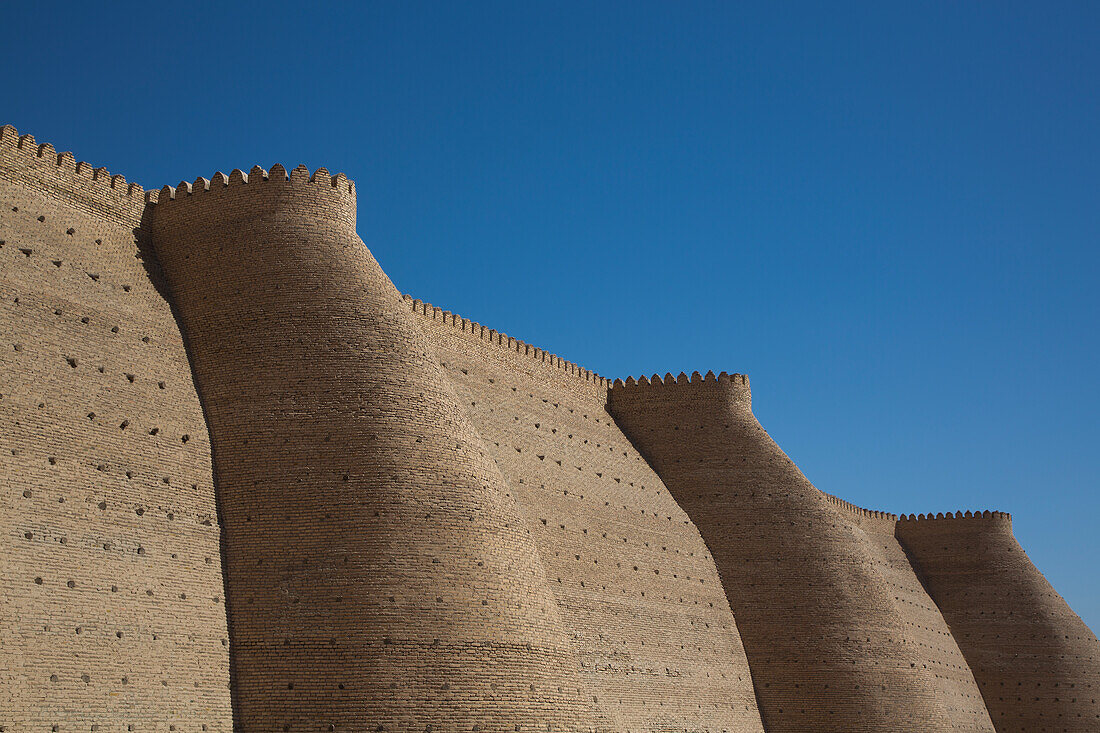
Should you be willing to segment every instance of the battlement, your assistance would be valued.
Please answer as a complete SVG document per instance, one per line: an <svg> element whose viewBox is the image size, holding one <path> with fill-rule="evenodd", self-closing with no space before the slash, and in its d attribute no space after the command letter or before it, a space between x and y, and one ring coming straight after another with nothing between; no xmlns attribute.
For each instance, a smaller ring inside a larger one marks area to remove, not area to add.
<svg viewBox="0 0 1100 733"><path fill-rule="evenodd" d="M214 173L211 179L201 177L190 183L182 180L176 187L166 185L161 189L158 201L162 203L179 200L200 193L214 191L235 186L260 183L290 183L296 185L310 185L321 189L328 187L338 193L350 196L353 203L355 199L355 185L344 173L330 175L326 168L320 167L312 175L306 166L300 165L289 172L280 164L274 164L269 171L257 165L248 173L236 168L227 176L219 171Z"/></svg>
<svg viewBox="0 0 1100 733"><path fill-rule="evenodd" d="M354 183L343 174L332 175L323 167L311 173L303 164L289 171L278 163L268 170L256 165L248 173L236 168L228 175L218 171L209 179L201 177L190 183L182 181L176 186L165 186L161 189L151 217L156 249L163 265L177 245L190 252L200 241L212 243L201 234L223 228L237 236L285 237L292 241L307 242L316 237L337 236L350 242L359 241L355 233L356 213L356 193Z"/></svg>
<svg viewBox="0 0 1100 733"><path fill-rule="evenodd" d="M983 537L988 536L1013 537L1011 514L1005 512L985 510L983 511L961 511L932 514L902 515L895 524L895 534L903 544L914 541L919 542L930 538L951 537Z"/></svg>
<svg viewBox="0 0 1100 733"><path fill-rule="evenodd" d="M870 519L877 519L893 521L898 521L898 516L894 514L882 511L866 509L835 496L822 492L828 502L839 508L844 510L858 517Z"/></svg>
<svg viewBox="0 0 1100 733"><path fill-rule="evenodd" d="M139 184L127 182L125 176L111 173L104 167L98 167L86 162L77 160L71 152L58 153L51 143L37 144L34 135L20 135L14 126L4 124L0 129L0 170L15 180L93 212L99 213L112 212L116 217L130 219L139 218L147 202L155 201L158 195L155 191L146 192Z"/></svg>
<svg viewBox="0 0 1100 733"><path fill-rule="evenodd" d="M693 400L705 403L720 402L730 406L747 407L751 412L751 392L749 378L746 374L721 372L717 376L710 370L705 376L696 371L690 377L682 371L677 377L668 372L663 378L655 373L651 379L644 376L637 379L629 376L626 380L616 379L609 388L609 402L617 403L620 408L630 405L639 406L652 402L652 409L658 409L658 404L671 400Z"/></svg>
<svg viewBox="0 0 1100 733"><path fill-rule="evenodd" d="M704 376L695 370L690 377L683 372L675 377L669 372L663 378L658 374L654 374L651 380L643 375L636 380L632 377L628 377L625 381L617 378L611 386L615 389L626 389L648 387L669 387L685 385L716 384L743 386L747 391L749 387L749 380L747 375L736 373L730 374L724 371L717 375L710 371Z"/></svg>
<svg viewBox="0 0 1100 733"><path fill-rule="evenodd" d="M402 298L417 315L453 328L463 333L467 333L484 342L526 356L560 370L563 374L583 380L602 388L608 388L610 381L595 372L579 366L545 350L455 314L414 298L408 294L402 294Z"/></svg>
<svg viewBox="0 0 1100 733"><path fill-rule="evenodd" d="M983 520L996 519L1011 522L1011 514L1006 512L985 510L973 512L968 510L967 511L947 512L946 514L942 512L936 514L902 515L898 518L899 523L949 521Z"/></svg>

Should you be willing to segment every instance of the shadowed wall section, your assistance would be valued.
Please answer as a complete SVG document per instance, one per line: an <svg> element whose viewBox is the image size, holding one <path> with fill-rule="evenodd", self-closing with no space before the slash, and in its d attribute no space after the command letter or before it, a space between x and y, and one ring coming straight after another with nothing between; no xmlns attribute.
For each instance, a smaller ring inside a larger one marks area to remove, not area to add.
<svg viewBox="0 0 1100 733"><path fill-rule="evenodd" d="M697 529L606 411L607 380L542 350L416 300L408 299L486 444L514 492L546 566L563 622L578 656L586 684L619 731L723 731L738 733L762 730L744 650L712 558Z"/></svg>
<svg viewBox="0 0 1100 733"><path fill-rule="evenodd" d="M742 375L695 377L614 384L608 401L615 420L656 471L701 532L714 557L745 646L767 731L989 731L993 729L972 676L938 611L924 593L892 537L892 517L853 508L816 490L759 425L752 413L748 380Z"/></svg>
<svg viewBox="0 0 1100 733"><path fill-rule="evenodd" d="M146 233L139 229L146 203L142 188L55 150L6 126L0 131L0 510L0 726L10 730L44 731L231 730L228 652L217 520L207 434L181 338L171 312L144 265Z"/></svg>
<svg viewBox="0 0 1100 733"><path fill-rule="evenodd" d="M998 733L1032 733L1040 730L1078 733L1100 730L1100 642L1029 560L1013 535L1011 516L999 511L976 514L904 518L897 523L897 536L913 560L971 666Z"/></svg>
<svg viewBox="0 0 1100 733"><path fill-rule="evenodd" d="M355 191L345 177L276 167L268 174L260 169L162 191L154 215L154 242L182 320L210 430L225 524L229 613L240 725L249 730L590 730L599 724L588 693L581 690L576 657L567 640L534 543L507 487L461 407L423 333L355 231Z"/></svg>

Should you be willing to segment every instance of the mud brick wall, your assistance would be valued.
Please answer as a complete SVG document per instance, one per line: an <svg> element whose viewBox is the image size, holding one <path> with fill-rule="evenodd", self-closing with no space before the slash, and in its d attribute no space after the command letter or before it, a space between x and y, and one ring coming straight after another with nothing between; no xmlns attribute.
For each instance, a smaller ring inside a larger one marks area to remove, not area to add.
<svg viewBox="0 0 1100 733"><path fill-rule="evenodd" d="M510 485L544 562L559 609L593 698L619 731L762 731L744 650L712 558L696 527L606 412L607 381L556 356L426 304L407 298L495 461Z"/></svg>
<svg viewBox="0 0 1100 733"><path fill-rule="evenodd" d="M816 490L766 433L753 416L747 377L724 374L619 382L610 389L609 403L616 420L698 527L714 556L745 647L767 731L989 731L993 729L974 679L946 626L891 539L891 516L854 509Z"/></svg>
<svg viewBox="0 0 1100 733"><path fill-rule="evenodd" d="M571 731L759 733L806 731L1090 731L1100 729L1099 642L1027 559L1003 513L902 518L861 508L815 489L754 419L747 377L722 373L614 382L531 345L397 292L355 232L355 187L345 176L276 166L148 191L4 126L0 142L0 731Z"/></svg>
<svg viewBox="0 0 1100 733"><path fill-rule="evenodd" d="M355 190L345 177L276 166L162 190L153 217L154 242L183 324L211 434L224 520L230 628L233 642L236 702L244 729L265 731L592 730L603 726L586 690L538 553L504 478L493 463L408 308L355 232Z"/></svg>
<svg viewBox="0 0 1100 733"><path fill-rule="evenodd" d="M1011 516L1002 512L961 513L903 518L897 523L897 536L909 554L970 664L998 733L1028 733L1046 731L1082 733L1100 730L1100 642L1029 560L1013 535Z"/></svg>
<svg viewBox="0 0 1100 733"><path fill-rule="evenodd" d="M142 216L147 201L141 188L4 127L0 129L0 541L0 727L30 731L231 731L229 663L218 527L207 434L181 338L169 307L150 274Z"/></svg>

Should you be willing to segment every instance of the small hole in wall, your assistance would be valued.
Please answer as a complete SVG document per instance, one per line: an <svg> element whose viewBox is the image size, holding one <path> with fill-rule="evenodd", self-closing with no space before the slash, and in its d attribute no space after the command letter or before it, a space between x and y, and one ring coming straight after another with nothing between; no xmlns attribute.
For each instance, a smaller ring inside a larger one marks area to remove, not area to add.
<svg viewBox="0 0 1100 733"><path fill-rule="evenodd" d="M75 233L75 228L68 228L66 232L69 236L73 236Z"/></svg>
<svg viewBox="0 0 1100 733"><path fill-rule="evenodd" d="M36 219L40 222L45 222L45 217L43 214Z"/></svg>
<svg viewBox="0 0 1100 733"><path fill-rule="evenodd" d="M130 292L132 288L130 285L123 285L123 288L124 292ZM148 342L147 340L146 338L146 342Z"/></svg>

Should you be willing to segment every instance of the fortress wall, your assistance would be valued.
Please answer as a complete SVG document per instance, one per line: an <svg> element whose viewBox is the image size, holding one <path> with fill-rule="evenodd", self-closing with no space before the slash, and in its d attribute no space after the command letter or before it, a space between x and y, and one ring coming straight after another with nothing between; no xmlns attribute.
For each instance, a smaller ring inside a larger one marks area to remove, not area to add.
<svg viewBox="0 0 1100 733"><path fill-rule="evenodd" d="M778 447L753 417L748 380L743 375L696 376L615 383L608 394L611 413L697 526L712 550L747 653L765 726L768 731L858 731L993 730L969 668L889 533L890 516L861 510L817 491Z"/></svg>
<svg viewBox="0 0 1100 733"><path fill-rule="evenodd" d="M226 569L239 723L248 730L589 730L604 726L582 678L538 553L511 490L490 457L412 314L354 231L356 198L347 178L275 166L162 191L154 215L154 241L181 316L209 424L225 524Z"/></svg>
<svg viewBox="0 0 1100 733"><path fill-rule="evenodd" d="M961 513L944 517L903 517L897 524L897 536L918 569L930 593L945 617L975 676L998 732L1070 731L1083 733L1100 729L1100 642L1030 561L1014 537L1010 515L1001 512Z"/></svg>
<svg viewBox="0 0 1100 733"><path fill-rule="evenodd" d="M583 370L564 368L540 351L498 333L488 340L479 326L412 299L405 301L413 308L487 447L514 492L546 566L562 620L580 660L586 685L618 731L762 731L743 647L712 559L696 528L606 411L606 381Z"/></svg>
<svg viewBox="0 0 1100 733"><path fill-rule="evenodd" d="M121 177L79 162L7 127L0 128L0 432L0 696L0 726L7 730L66 731L231 730L229 663L217 521L207 433L180 335L169 308L145 266L144 192Z"/></svg>

